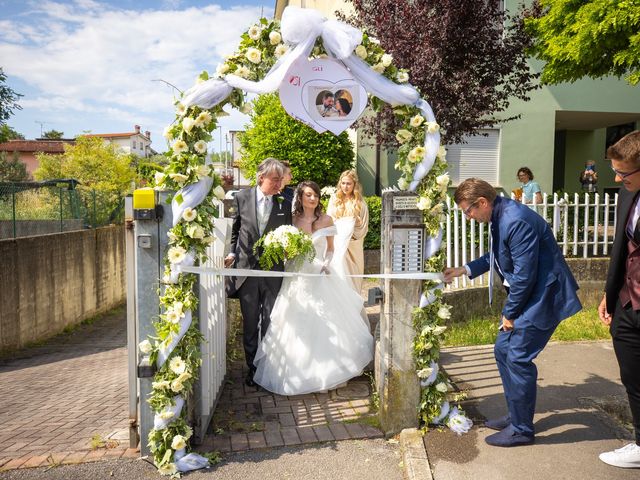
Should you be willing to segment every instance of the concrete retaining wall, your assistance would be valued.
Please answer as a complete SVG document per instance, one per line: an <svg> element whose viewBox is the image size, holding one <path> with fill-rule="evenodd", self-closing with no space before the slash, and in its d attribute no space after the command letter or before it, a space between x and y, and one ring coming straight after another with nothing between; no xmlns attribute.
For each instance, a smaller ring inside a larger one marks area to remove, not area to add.
<svg viewBox="0 0 640 480"><path fill-rule="evenodd" d="M474 316L500 315L505 297L504 289L495 283L493 301L493 307L489 307L487 287L471 287L444 293L447 303L453 306L451 322L465 321ZM607 270L610 258L602 258L567 258L566 260L580 287L578 294L584 307L598 306L603 296ZM365 255L365 273L378 273L380 269L380 252L376 250L366 250Z"/></svg>
<svg viewBox="0 0 640 480"><path fill-rule="evenodd" d="M42 340L58 333L68 326L75 325L86 319L113 308L126 300L124 231L122 227L111 226L92 230L87 230L24 238L0 240L0 256L3 264L0 270L0 350L19 348L31 342Z"/></svg>
<svg viewBox="0 0 640 480"><path fill-rule="evenodd" d="M473 287L447 292L444 295L446 302L452 305L450 322L459 322L468 320L471 316L484 316L495 315L498 319L504 303L505 291L500 285L494 287L493 306L489 307L487 287ZM597 306L603 297L606 274L609 262L609 258L593 258L589 259L575 258L567 258L567 262L579 285L578 295L585 308Z"/></svg>

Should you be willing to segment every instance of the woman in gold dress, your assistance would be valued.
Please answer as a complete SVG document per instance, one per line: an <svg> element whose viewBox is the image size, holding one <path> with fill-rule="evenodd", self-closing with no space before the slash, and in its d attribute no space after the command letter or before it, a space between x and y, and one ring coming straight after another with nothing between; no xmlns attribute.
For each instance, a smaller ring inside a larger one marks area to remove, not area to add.
<svg viewBox="0 0 640 480"><path fill-rule="evenodd" d="M362 188L355 170L347 170L341 174L337 187L336 193L332 195L329 201L327 212L334 220L338 226L342 218L347 222L352 219L353 226L347 248L344 256L346 271L345 273L362 275L364 271L364 240L368 230L369 215L367 205L362 194ZM360 293L363 278L350 278L356 292Z"/></svg>

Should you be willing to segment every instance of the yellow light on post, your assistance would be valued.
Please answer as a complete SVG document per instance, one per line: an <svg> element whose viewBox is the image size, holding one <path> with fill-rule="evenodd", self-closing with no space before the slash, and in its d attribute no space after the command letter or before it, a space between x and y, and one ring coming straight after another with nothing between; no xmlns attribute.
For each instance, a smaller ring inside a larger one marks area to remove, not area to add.
<svg viewBox="0 0 640 480"><path fill-rule="evenodd" d="M156 192L152 188L146 187L144 188L136 189L133 193L133 211L135 220L152 220L162 217L161 208L156 206Z"/></svg>
<svg viewBox="0 0 640 480"><path fill-rule="evenodd" d="M146 187L137 189L133 193L133 209L155 209L155 192L152 188Z"/></svg>

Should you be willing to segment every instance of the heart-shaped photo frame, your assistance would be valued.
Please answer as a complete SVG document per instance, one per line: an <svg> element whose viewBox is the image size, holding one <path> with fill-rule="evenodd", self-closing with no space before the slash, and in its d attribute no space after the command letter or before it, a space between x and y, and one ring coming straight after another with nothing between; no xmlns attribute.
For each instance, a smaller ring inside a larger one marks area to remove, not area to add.
<svg viewBox="0 0 640 480"><path fill-rule="evenodd" d="M362 114L367 104L367 94L365 89L339 61L330 59L315 59L311 61L303 59L292 64L279 90L281 103L289 115L313 128L320 133L328 130L337 135L349 128Z"/></svg>

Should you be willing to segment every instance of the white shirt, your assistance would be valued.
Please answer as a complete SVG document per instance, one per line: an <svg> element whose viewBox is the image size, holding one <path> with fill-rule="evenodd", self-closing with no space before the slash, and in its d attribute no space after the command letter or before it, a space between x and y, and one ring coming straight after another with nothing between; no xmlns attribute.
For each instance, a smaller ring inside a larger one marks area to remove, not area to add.
<svg viewBox="0 0 640 480"><path fill-rule="evenodd" d="M627 224L627 233L631 239L633 238L633 234L637 225L637 223L640 217L640 195L635 202L635 208L630 211L629 220Z"/></svg>

